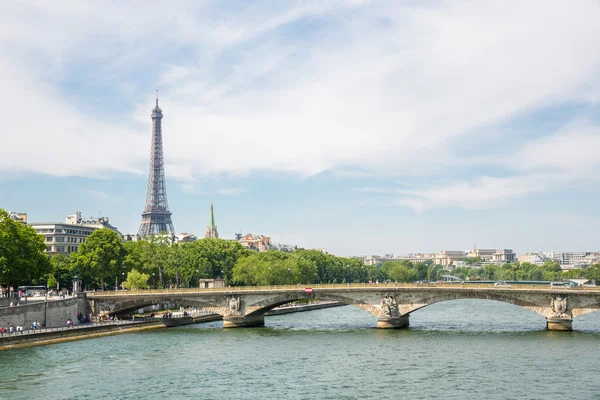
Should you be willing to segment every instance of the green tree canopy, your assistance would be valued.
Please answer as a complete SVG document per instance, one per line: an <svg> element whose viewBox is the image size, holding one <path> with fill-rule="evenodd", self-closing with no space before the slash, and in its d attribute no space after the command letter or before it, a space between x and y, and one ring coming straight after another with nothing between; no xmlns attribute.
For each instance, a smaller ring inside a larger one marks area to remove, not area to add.
<svg viewBox="0 0 600 400"><path fill-rule="evenodd" d="M135 269L133 269L128 273L126 281L123 284L126 289L132 290L136 290L147 289L150 287L148 283L149 275L138 271Z"/></svg>
<svg viewBox="0 0 600 400"><path fill-rule="evenodd" d="M109 229L98 229L91 234L79 248L79 253L74 253L75 268L79 275L85 285L93 285L97 287L102 287L103 283L110 283L115 277L119 277L122 273L121 269L125 256L125 251L122 242L117 233Z"/></svg>
<svg viewBox="0 0 600 400"><path fill-rule="evenodd" d="M19 285L35 283L47 283L40 281L50 272L51 268L47 255L44 253L45 247L43 236L37 234L33 228L23 224L10 218L8 213L4 210L0 208L0 282L11 287L15 287Z"/></svg>

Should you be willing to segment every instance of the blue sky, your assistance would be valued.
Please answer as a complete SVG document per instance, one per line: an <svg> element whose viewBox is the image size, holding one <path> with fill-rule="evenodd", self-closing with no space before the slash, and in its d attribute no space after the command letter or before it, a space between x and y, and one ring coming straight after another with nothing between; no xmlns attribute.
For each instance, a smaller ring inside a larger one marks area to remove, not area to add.
<svg viewBox="0 0 600 400"><path fill-rule="evenodd" d="M28 213L31 221L61 221L72 212L107 216L124 233L136 233L145 200L154 90L160 90L169 203L176 231L204 234L211 200L215 203L216 221L222 238L249 232L271 235L274 241L321 248L340 255L425 252L447 249L512 248L518 253L530 251L600 250L597 239L600 157L600 4L596 1L477 1L334 1L175 1L167 7L159 2L148 2L142 7L116 1L63 3L36 0L5 4L0 19L0 55L2 127L0 134L0 207Z"/></svg>

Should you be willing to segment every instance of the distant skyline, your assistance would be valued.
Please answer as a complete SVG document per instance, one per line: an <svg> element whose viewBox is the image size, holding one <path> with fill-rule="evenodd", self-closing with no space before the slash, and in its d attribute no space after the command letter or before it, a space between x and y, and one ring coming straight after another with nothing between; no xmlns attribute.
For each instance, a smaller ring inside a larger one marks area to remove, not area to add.
<svg viewBox="0 0 600 400"><path fill-rule="evenodd" d="M116 1L64 3L33 1L5 3L0 18L0 72L2 76L0 147L0 208L28 213L30 221L64 221L65 216L80 210L84 216L103 214L123 233L137 233L146 196L151 134L151 113L157 88L163 113L163 133L168 199L176 232L191 232L202 238L208 222L212 200L220 238L233 238L235 232L264 234L279 242L346 255L421 252L483 248L511 248L516 252L598 250L600 155L600 2L592 0L569 3L554 1L405 2L366 0L332 1L184 1L164 7L150 3L142 7Z"/></svg>

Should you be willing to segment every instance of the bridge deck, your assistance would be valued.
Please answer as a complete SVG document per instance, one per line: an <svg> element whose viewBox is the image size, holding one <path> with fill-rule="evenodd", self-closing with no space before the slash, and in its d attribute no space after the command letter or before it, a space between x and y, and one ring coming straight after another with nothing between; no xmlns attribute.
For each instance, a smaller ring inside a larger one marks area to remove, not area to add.
<svg viewBox="0 0 600 400"><path fill-rule="evenodd" d="M596 286L564 287L552 287L548 285L516 284L496 287L492 284L466 284L448 283L408 284L386 283L376 284L355 283L351 284L329 284L295 285L249 286L240 286L216 288L188 288L166 289L132 290L105 291L95 292L86 292L87 297L105 297L135 295L154 295L161 294L165 295L203 293L224 294L246 292L258 292L305 291L310 288L315 291L330 290L341 290L379 291L387 289L397 290L404 289L411 291L422 289L464 290L483 289L498 291L528 291L558 293L580 293L584 292L599 293L600 287Z"/></svg>

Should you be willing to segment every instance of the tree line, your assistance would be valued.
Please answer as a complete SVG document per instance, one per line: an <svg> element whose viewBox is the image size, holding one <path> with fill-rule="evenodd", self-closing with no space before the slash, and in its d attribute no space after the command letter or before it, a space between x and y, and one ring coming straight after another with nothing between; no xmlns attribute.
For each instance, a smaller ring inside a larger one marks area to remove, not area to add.
<svg viewBox="0 0 600 400"><path fill-rule="evenodd" d="M560 264L554 261L549 260L542 265L535 265L527 262L521 263L517 262L500 265L486 265L480 268L474 268L470 266L454 268L451 274L465 280L509 281L559 281L567 279L589 279L597 282L600 277L600 264L593 265L584 270L582 269L575 269L566 271L562 271Z"/></svg>
<svg viewBox="0 0 600 400"><path fill-rule="evenodd" d="M467 266L454 268L451 273L430 261L415 263L408 261L390 261L377 265L365 266L361 259L340 257L315 250L299 250L289 253L273 250L260 253L248 250L235 241L219 239L202 239L189 243L172 243L167 236L154 236L149 239L123 243L117 233L107 229L96 230L79 246L79 251L68 256L56 255L48 258L44 251L45 247L44 238L28 226L11 219L6 212L0 209L0 284L13 287L26 284L65 288L71 288L74 279L82 282L83 287L89 290L123 288L131 289L197 287L199 279L224 279L226 285L269 285L331 283L440 281L445 273L470 281L485 280L489 281L508 280L554 281L572 278L584 278L596 280L600 277L600 265L595 265L585 270L574 270L563 272L557 263L550 261L541 266L525 263L489 265L479 268L472 266L481 260L472 259Z"/></svg>

